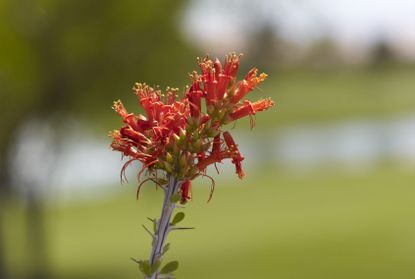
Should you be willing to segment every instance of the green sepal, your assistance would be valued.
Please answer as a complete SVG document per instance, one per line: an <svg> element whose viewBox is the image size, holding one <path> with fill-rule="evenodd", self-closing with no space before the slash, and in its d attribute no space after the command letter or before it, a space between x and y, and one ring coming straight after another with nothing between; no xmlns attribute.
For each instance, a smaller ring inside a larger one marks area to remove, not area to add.
<svg viewBox="0 0 415 279"><path fill-rule="evenodd" d="M178 269L179 265L179 262L177 261L172 261L168 263L161 269L160 273L163 274L167 274L173 272Z"/></svg>
<svg viewBox="0 0 415 279"><path fill-rule="evenodd" d="M175 225L184 219L185 215L183 212L178 212L174 217L171 223L171 225Z"/></svg>

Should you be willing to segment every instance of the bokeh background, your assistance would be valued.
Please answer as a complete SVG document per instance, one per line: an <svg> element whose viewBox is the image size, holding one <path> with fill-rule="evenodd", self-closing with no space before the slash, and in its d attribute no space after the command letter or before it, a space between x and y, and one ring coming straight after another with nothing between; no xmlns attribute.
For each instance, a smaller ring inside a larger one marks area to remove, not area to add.
<svg viewBox="0 0 415 279"><path fill-rule="evenodd" d="M187 74L197 67L195 56L209 55L223 57L229 51L243 52L241 75L255 65L271 77L251 95L253 100L270 95L276 102L276 107L257 116L257 126L250 132L248 120L241 120L233 130L245 157L246 180L238 180L229 164L222 164L220 176L209 170L218 182L213 200L207 204L210 187L210 180L200 178L194 183L194 200L187 205L185 224L198 229L171 234L170 239L172 249L166 258L180 260L177 278L365 278L415 278L415 2L411 0L338 0L334 1L314 0L214 0L146 1L138 0L100 1L0 0L0 278L140 278L137 267L129 257L146 258L150 251L150 239L141 228L147 217L159 216L162 193L147 184L139 201L135 201L137 165L129 169L130 183L121 186L118 175L122 162L118 154L110 150L107 132L120 126L120 119L110 108L113 100L121 98L130 110L140 112L130 88L137 81L182 88L188 83Z"/></svg>

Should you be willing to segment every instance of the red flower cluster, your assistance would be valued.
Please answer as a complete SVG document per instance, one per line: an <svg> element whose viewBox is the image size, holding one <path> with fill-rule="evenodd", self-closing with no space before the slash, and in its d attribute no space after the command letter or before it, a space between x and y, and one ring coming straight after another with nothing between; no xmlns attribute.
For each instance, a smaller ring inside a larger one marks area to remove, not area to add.
<svg viewBox="0 0 415 279"><path fill-rule="evenodd" d="M251 116L274 105L272 99L264 99L254 102L242 99L268 76L264 73L258 75L258 71L255 67L241 81L237 81L236 77L240 62L240 56L233 53L226 57L224 65L217 59L213 61L207 57L198 61L202 73L193 72L190 76L192 81L191 87L187 87L183 98L178 98L176 89L167 88L164 93L157 88L152 88L145 84L136 83L134 90L140 104L144 109L146 116L128 113L120 101L114 102L113 108L122 118L125 124L121 129L110 132L113 139L111 147L131 159L123 166L123 171L132 161L139 160L143 166L140 174L147 169L150 175L157 176L157 170L161 170L185 182L181 186L182 203L191 198L191 180L200 175L204 175L208 166L229 158L235 166L236 172L240 178L245 177L241 164L244 158L240 153L230 133L223 130L223 126L246 116Z"/></svg>

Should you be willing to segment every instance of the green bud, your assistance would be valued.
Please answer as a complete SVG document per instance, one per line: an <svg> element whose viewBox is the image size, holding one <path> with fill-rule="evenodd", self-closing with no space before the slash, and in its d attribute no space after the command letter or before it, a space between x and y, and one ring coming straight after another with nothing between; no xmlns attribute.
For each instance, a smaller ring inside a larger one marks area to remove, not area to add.
<svg viewBox="0 0 415 279"><path fill-rule="evenodd" d="M180 149L177 144L174 144L172 150L173 155L178 156L179 152L180 154Z"/></svg>
<svg viewBox="0 0 415 279"><path fill-rule="evenodd" d="M225 117L226 111L227 110L220 110L218 113L218 118L219 120L223 119L224 115Z"/></svg>
<svg viewBox="0 0 415 279"><path fill-rule="evenodd" d="M169 173L172 173L173 171L172 165L168 162L166 161L164 162L164 166L165 170Z"/></svg>
<svg viewBox="0 0 415 279"><path fill-rule="evenodd" d="M166 161L171 164L173 163L174 159L171 153L167 152L166 157Z"/></svg>
<svg viewBox="0 0 415 279"><path fill-rule="evenodd" d="M186 137L186 130L185 130L181 128L180 129L180 133L177 137L177 135L175 135L175 139L178 146L182 146L185 141Z"/></svg>
<svg viewBox="0 0 415 279"><path fill-rule="evenodd" d="M180 140L180 137L176 134L174 132L173 137L176 143L177 142Z"/></svg>
<svg viewBox="0 0 415 279"><path fill-rule="evenodd" d="M203 143L202 139L199 139L195 141L193 145L194 149L197 151L200 149Z"/></svg>
<svg viewBox="0 0 415 279"><path fill-rule="evenodd" d="M180 157L179 161L179 165L181 169L185 167L187 164L187 157L185 153L183 153Z"/></svg>
<svg viewBox="0 0 415 279"><path fill-rule="evenodd" d="M213 114L215 110L214 106L212 105L208 105L207 108L207 112L209 115L213 115Z"/></svg>

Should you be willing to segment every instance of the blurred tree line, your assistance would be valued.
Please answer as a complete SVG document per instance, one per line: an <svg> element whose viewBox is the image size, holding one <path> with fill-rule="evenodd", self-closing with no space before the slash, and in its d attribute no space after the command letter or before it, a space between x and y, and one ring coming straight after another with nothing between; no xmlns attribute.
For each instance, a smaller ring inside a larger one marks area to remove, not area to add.
<svg viewBox="0 0 415 279"><path fill-rule="evenodd" d="M185 73L191 71L196 52L183 39L176 25L186 1L155 0L151 1L123 0L116 1L102 0L62 0L58 1L46 0L1 0L0 5L0 94L2 107L0 113L0 202L4 202L7 196L13 193L13 177L11 165L17 136L22 126L34 119L51 122L57 137L65 136L65 127L61 127L66 117L75 117L94 129L110 130L109 121L116 118L110 109L113 100L120 98L131 102L135 99L130 92L135 81L147 82L151 85L162 82L161 86L182 87L187 79ZM32 237L38 238L38 244L33 247L39 258L42 240L42 223L39 202L29 197L28 208ZM0 278L7 278L5 268L0 226ZM41 266L33 272L32 278L48 278L47 272ZM50 153L55 150L52 146Z"/></svg>

